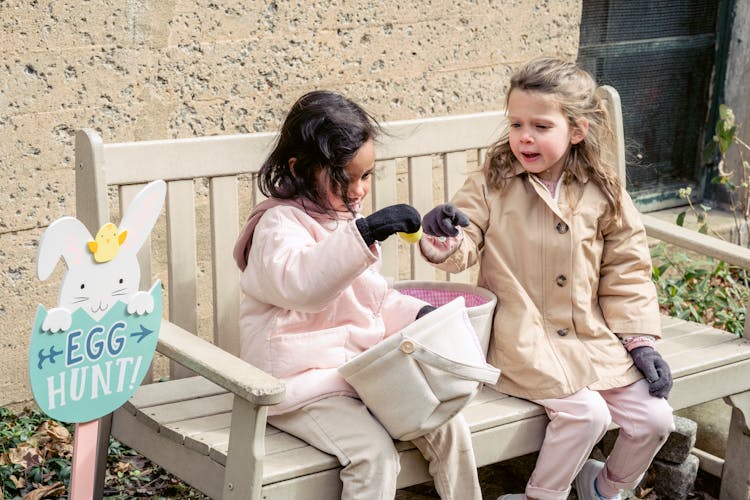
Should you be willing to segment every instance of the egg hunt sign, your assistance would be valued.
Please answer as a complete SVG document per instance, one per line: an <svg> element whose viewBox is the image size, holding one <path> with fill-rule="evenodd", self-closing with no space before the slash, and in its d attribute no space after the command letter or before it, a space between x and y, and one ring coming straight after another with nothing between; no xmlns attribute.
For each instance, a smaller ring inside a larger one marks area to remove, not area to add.
<svg viewBox="0 0 750 500"><path fill-rule="evenodd" d="M58 420L69 423L79 423L97 419L113 411L127 401L140 384L147 372L155 351L162 314L162 292L161 282L157 281L148 293L152 296L154 306L151 312L139 315L127 313L127 305L121 301L116 302L107 313L98 320L94 320L84 309L73 310L71 325L66 331L53 333L41 330L48 311L40 304L35 319L29 349L29 368L32 390L35 400L44 413Z"/></svg>

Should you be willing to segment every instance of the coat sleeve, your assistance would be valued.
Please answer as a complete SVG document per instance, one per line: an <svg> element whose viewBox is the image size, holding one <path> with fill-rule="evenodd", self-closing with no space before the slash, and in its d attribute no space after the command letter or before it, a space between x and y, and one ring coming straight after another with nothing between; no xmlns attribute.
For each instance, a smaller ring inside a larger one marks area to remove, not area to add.
<svg viewBox="0 0 750 500"><path fill-rule="evenodd" d="M386 330L385 337L389 336L399 331L409 324L416 320L417 314L422 307L429 304L427 302L411 296L403 294L394 289L389 289L383 301L382 312Z"/></svg>
<svg viewBox="0 0 750 500"><path fill-rule="evenodd" d="M266 211L256 226L248 258L248 264L241 277L243 292L261 302L285 309L292 309L305 312L318 312L324 308L348 287L363 272L378 259L378 255L372 252L362 239L353 221L341 221L336 229L330 232L322 228L311 218L296 208L280 207Z"/></svg>
<svg viewBox="0 0 750 500"><path fill-rule="evenodd" d="M652 267L646 233L639 214L627 192L623 190L622 203L622 222L619 227L613 222L603 227L603 236L604 240L598 292L599 303L606 321L611 330L620 337L638 334L652 335L657 338L661 336L660 317L656 289L651 279Z"/></svg>
<svg viewBox="0 0 750 500"><path fill-rule="evenodd" d="M483 173L479 172L469 175L464 184L450 201L469 218L469 226L463 228L463 239L454 253L441 263L433 263L434 266L442 270L453 273L460 272L474 265L478 260L478 255L484 244L484 234L488 227L490 218L490 211L487 199L487 189Z"/></svg>

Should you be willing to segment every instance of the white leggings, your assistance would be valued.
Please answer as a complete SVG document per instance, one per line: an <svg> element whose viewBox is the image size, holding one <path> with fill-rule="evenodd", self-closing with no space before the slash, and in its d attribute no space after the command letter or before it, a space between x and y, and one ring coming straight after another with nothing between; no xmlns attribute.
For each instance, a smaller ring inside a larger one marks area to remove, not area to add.
<svg viewBox="0 0 750 500"><path fill-rule="evenodd" d="M343 467L339 475L343 484L341 499L349 500L393 500L396 493L396 480L400 469L399 456L391 437L360 400L349 397L335 396L316 401L290 413L267 417L270 424L305 441L319 449L337 457ZM433 477L436 489L443 500L482 500L468 425L460 413L441 427L412 441L429 463L429 472Z"/></svg>

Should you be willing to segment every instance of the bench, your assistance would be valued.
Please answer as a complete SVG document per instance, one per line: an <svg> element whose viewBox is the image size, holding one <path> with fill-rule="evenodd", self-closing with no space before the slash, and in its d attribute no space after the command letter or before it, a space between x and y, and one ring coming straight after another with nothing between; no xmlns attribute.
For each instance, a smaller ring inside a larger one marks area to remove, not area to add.
<svg viewBox="0 0 750 500"><path fill-rule="evenodd" d="M170 381L142 385L130 400L111 415L111 435L212 498L321 500L340 497L339 465L336 459L266 424L267 408L283 400L285 388L278 380L234 356L239 351L238 311L240 299L239 274L231 257L234 240L250 207L262 198L252 180L277 135L264 133L105 144L94 130L80 130L75 141L77 215L93 232L123 208L144 183L159 178L168 183L164 226L159 225L140 255L144 290L157 276L165 283L168 320L163 320L157 351L170 360ZM487 147L498 134L504 118L502 111L387 123L377 151L378 168L367 211L406 200L423 213L451 195L462 183L467 171L481 163ZM702 325L664 316L664 337L658 347L673 368L675 381L670 401L675 410L723 397L733 408L726 462L721 465L722 499L749 499L750 435L747 424L750 408L750 344L740 337ZM485 388L464 412L470 425L478 467L538 451L548 419L540 406ZM649 235L750 269L750 251L643 215ZM435 270L395 237L383 244L384 274L402 279L471 282L471 270L451 277ZM402 467L397 487L401 488L431 480L424 460L410 442L398 442ZM624 146L619 97L613 88L601 87L617 123L617 142L611 151L624 177Z"/></svg>

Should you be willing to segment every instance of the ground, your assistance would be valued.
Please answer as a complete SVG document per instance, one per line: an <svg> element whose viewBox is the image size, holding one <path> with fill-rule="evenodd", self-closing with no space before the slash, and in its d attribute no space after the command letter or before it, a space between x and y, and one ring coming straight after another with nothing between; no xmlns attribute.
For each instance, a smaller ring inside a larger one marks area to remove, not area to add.
<svg viewBox="0 0 750 500"><path fill-rule="evenodd" d="M519 493L523 491L526 481L532 469L537 454L533 454L504 462L479 468L479 476L484 500L496 500L500 495L508 493ZM719 479L700 471L695 483L694 492L686 500L714 500L718 499ZM428 500L440 498L432 485L427 483L400 490L397 494L395 500ZM647 489L637 491L623 497L623 499L664 500L675 500L662 497ZM578 500L573 490L568 500Z"/></svg>

